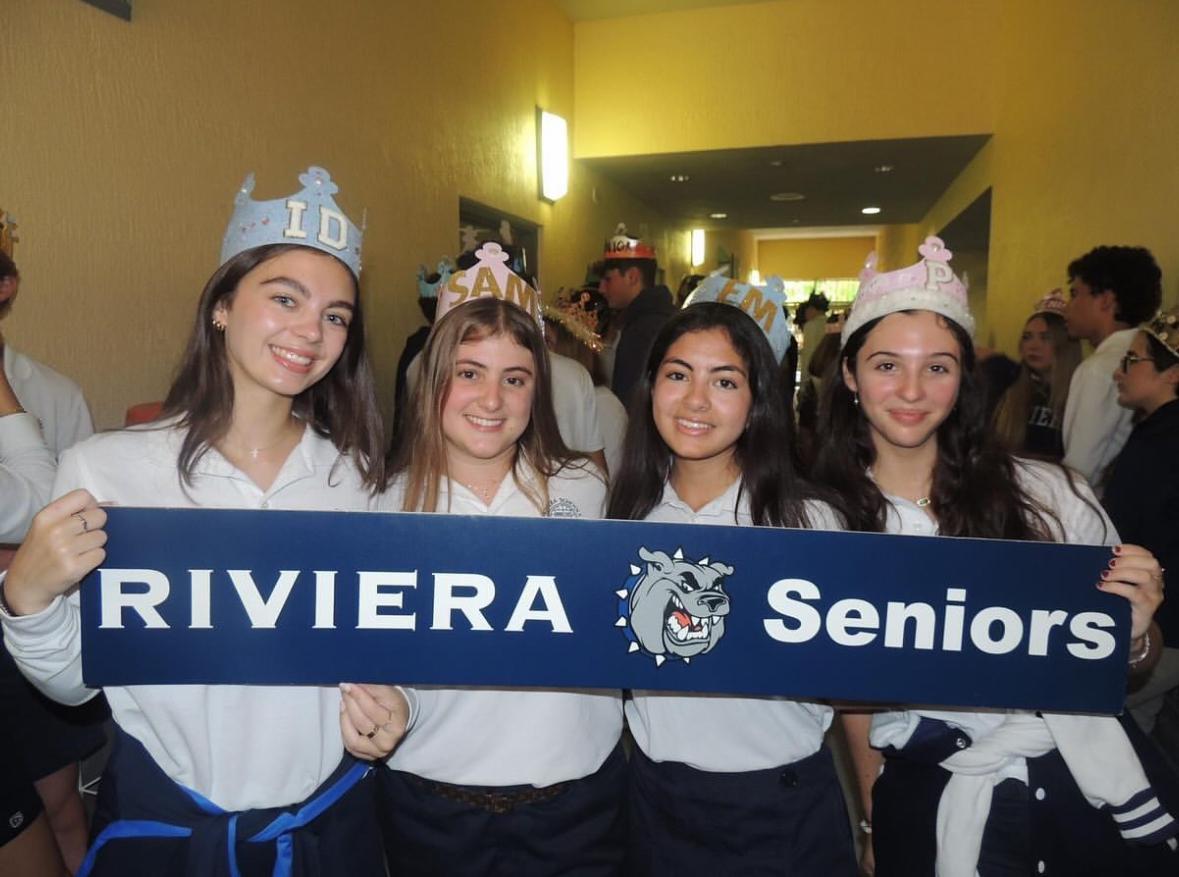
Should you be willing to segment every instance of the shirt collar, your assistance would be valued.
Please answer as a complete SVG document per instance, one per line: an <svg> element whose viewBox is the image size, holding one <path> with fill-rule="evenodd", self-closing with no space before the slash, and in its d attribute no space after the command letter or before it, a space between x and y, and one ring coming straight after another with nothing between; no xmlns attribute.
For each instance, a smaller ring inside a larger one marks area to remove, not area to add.
<svg viewBox="0 0 1179 877"><path fill-rule="evenodd" d="M720 495L706 504L699 511L694 510L683 500L679 496L672 484L669 476L665 481L661 500L661 504L680 510L695 518L706 517L726 517L731 521L737 512L738 500L741 489L742 479L739 477Z"/></svg>

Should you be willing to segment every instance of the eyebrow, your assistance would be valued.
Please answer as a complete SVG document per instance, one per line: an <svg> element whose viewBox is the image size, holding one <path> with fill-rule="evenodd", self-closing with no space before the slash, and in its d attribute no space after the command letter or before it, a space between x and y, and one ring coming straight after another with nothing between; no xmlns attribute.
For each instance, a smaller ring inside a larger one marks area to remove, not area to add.
<svg viewBox="0 0 1179 877"><path fill-rule="evenodd" d="M477 360L468 358L465 358L456 360L455 365L460 366L464 365L476 367L485 370L489 369L485 364ZM530 368L523 366L512 366L504 369L504 372L520 372L530 376L534 373Z"/></svg>
<svg viewBox="0 0 1179 877"><path fill-rule="evenodd" d="M883 350L874 352L868 356L869 360L878 356L888 356L898 358L905 358L902 354L891 351ZM946 351L930 353L926 358L945 357L949 358L956 362L960 360L956 354Z"/></svg>
<svg viewBox="0 0 1179 877"><path fill-rule="evenodd" d="M311 292L304 284L293 278L283 275L272 277L260 282L264 286L270 284L279 284L290 287L300 293L305 299L311 299ZM328 308L336 307L354 311L355 307L353 303L345 300L336 300L327 305Z"/></svg>
<svg viewBox="0 0 1179 877"><path fill-rule="evenodd" d="M743 376L748 377L746 372L742 367L735 365L727 364L714 367L708 370L711 373L726 372L735 372ZM690 371L695 371L694 367L686 361L678 358L669 358L664 360L663 365L673 364L677 364Z"/></svg>

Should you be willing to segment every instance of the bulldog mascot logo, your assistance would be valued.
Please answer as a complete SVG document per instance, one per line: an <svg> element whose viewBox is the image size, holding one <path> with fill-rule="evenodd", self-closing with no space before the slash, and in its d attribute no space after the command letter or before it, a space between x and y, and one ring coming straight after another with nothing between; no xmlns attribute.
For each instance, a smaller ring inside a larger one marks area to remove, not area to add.
<svg viewBox="0 0 1179 877"><path fill-rule="evenodd" d="M619 616L616 626L623 628L630 643L629 652L642 652L653 657L658 667L670 658L688 662L695 656L708 653L724 635L725 619L730 610L730 599L724 588L725 578L733 573L733 567L704 558L697 561L684 560L682 549L672 555L643 547L637 553L646 566L633 565L625 587L616 591L619 601Z"/></svg>

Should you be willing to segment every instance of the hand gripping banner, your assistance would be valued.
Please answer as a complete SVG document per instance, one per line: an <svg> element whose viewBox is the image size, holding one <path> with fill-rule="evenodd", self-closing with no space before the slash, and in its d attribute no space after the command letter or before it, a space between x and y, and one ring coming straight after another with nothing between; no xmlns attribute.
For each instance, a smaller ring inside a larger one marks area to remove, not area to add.
<svg viewBox="0 0 1179 877"><path fill-rule="evenodd" d="M457 685L668 690L932 705L1113 713L1124 703L1130 606L1094 587L1110 555L1106 547L759 528L602 521L390 514L110 508L107 562L81 584L84 678L90 686L146 684L333 684L343 681Z"/></svg>

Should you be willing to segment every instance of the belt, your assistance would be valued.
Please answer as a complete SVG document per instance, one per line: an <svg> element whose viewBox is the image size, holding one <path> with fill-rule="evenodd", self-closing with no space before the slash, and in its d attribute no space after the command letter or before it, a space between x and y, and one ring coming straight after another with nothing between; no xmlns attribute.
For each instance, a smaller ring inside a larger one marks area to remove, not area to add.
<svg viewBox="0 0 1179 877"><path fill-rule="evenodd" d="M565 781L542 787L526 786L497 787L463 786L430 780L411 774L405 774L412 784L442 798L497 814L505 814L519 806L551 800L564 792L575 781Z"/></svg>

